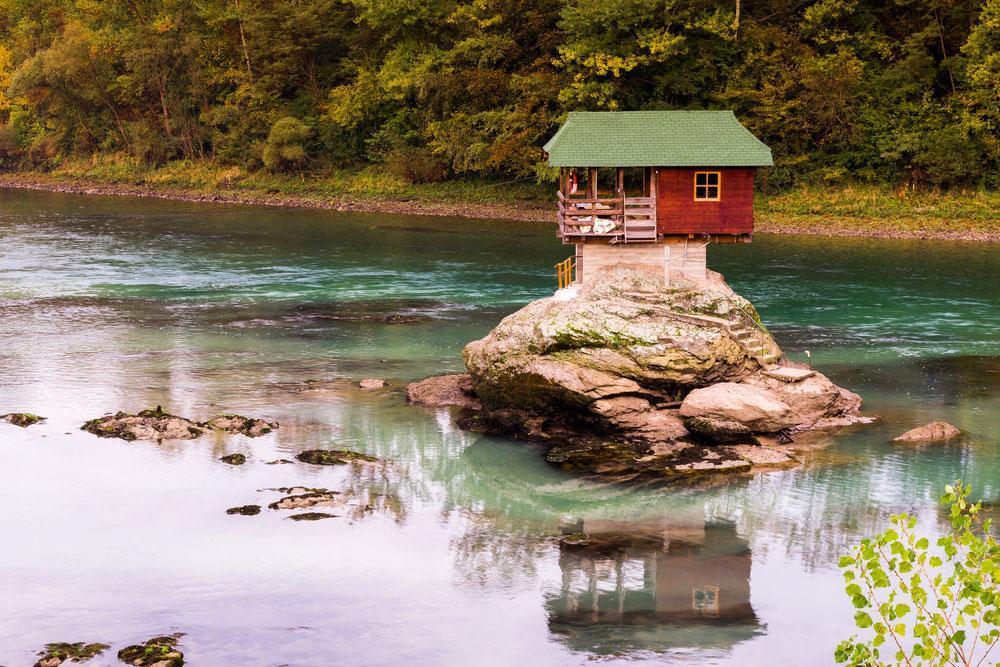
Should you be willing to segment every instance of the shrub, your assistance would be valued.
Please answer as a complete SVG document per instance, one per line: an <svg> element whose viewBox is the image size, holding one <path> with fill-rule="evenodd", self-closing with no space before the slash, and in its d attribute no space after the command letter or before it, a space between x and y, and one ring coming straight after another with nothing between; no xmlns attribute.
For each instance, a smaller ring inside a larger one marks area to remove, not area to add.
<svg viewBox="0 0 1000 667"><path fill-rule="evenodd" d="M1000 594L1000 546L990 534L990 520L980 520L981 503L971 504L967 501L972 488L959 482L945 487L942 503L950 504L950 530L935 541L933 549L929 538L915 534L916 518L903 514L891 516L892 527L874 538L865 539L840 561L848 593L856 610L854 622L870 636L862 642L855 636L838 644L835 654L836 662L857 665L907 664L956 665L981 664L1000 639L1000 610L997 605ZM881 653L884 644L893 652L891 661L884 658Z"/></svg>
<svg viewBox="0 0 1000 667"><path fill-rule="evenodd" d="M427 148L407 147L395 149L388 154L387 167L392 174L414 184L439 182L444 181L448 174L447 167L443 160Z"/></svg>
<svg viewBox="0 0 1000 667"><path fill-rule="evenodd" d="M307 159L305 144L311 135L309 128L295 117L287 116L275 122L271 129L262 151L262 160L266 168L273 171L285 171L295 168L301 168Z"/></svg>

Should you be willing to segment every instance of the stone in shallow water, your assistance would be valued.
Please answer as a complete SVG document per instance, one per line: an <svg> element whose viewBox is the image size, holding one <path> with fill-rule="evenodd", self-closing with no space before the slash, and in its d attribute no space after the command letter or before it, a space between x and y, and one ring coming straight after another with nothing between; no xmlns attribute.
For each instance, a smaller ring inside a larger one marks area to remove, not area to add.
<svg viewBox="0 0 1000 667"><path fill-rule="evenodd" d="M102 437L123 439L128 441L137 440L192 439L200 436L205 432L201 424L165 412L158 406L154 409L143 410L136 414L121 412L88 421L80 429Z"/></svg>
<svg viewBox="0 0 1000 667"><path fill-rule="evenodd" d="M319 506L331 507L337 504L337 500L338 493L324 490L318 490L295 494L286 496L268 505L269 509L304 509Z"/></svg>
<svg viewBox="0 0 1000 667"><path fill-rule="evenodd" d="M235 453L226 455L219 458L219 461L232 465L241 465L245 464L246 460L246 456L241 453Z"/></svg>
<svg viewBox="0 0 1000 667"><path fill-rule="evenodd" d="M260 514L262 508L258 505L243 505L245 506L233 507L226 510L226 514L233 515L254 516Z"/></svg>
<svg viewBox="0 0 1000 667"><path fill-rule="evenodd" d="M367 378L369 379L364 379L359 382L359 387L362 389L369 390L383 388L386 384L384 380L380 379L372 378Z"/></svg>
<svg viewBox="0 0 1000 667"><path fill-rule="evenodd" d="M30 426L45 420L45 418L31 413L8 413L0 416L0 421L6 422L23 428Z"/></svg>
<svg viewBox="0 0 1000 667"><path fill-rule="evenodd" d="M294 521L316 521L331 518L336 518L337 515L320 512L307 512L291 515L287 518Z"/></svg>
<svg viewBox="0 0 1000 667"><path fill-rule="evenodd" d="M250 437L256 437L268 434L279 427L277 422L237 415L221 415L206 422L204 426L214 429L228 432L241 434Z"/></svg>
<svg viewBox="0 0 1000 667"><path fill-rule="evenodd" d="M176 648L183 633L176 633L172 635L154 637L143 643L125 647L118 652L117 656L120 661L138 667L181 667L184 663L183 653Z"/></svg>
<svg viewBox="0 0 1000 667"><path fill-rule="evenodd" d="M300 453L295 456L299 461L316 465L344 465L354 462L366 462L371 463L379 461L376 457L371 456L360 453L347 450L326 450L319 449L315 450L307 450Z"/></svg>
<svg viewBox="0 0 1000 667"><path fill-rule="evenodd" d="M437 407L446 406L454 406L473 409L480 409L480 403L473 390L471 378L468 374L451 374L432 377L407 385L407 400L412 403Z"/></svg>
<svg viewBox="0 0 1000 667"><path fill-rule="evenodd" d="M756 467L781 467L797 465L798 460L786 452L779 449L765 446L741 444L725 446L728 450Z"/></svg>
<svg viewBox="0 0 1000 667"><path fill-rule="evenodd" d="M960 429L944 421L935 421L922 426L910 430L893 439L893 442L902 443L935 442L939 442L951 439L958 436L962 433Z"/></svg>
<svg viewBox="0 0 1000 667"><path fill-rule="evenodd" d="M267 465L278 465L291 464L294 462L288 459L281 458L277 459L264 463Z"/></svg>
<svg viewBox="0 0 1000 667"><path fill-rule="evenodd" d="M109 648L108 644L101 643L65 642L48 643L43 651L38 652L39 659L33 667L56 667L67 661L77 663L87 661L99 655Z"/></svg>

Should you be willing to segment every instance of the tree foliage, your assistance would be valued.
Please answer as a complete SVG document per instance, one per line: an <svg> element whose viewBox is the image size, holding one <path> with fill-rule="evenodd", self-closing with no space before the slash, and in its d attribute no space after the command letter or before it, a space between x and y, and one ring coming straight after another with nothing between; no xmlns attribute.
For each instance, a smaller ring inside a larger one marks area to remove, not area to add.
<svg viewBox="0 0 1000 667"><path fill-rule="evenodd" d="M836 662L860 666L891 664L920 665L967 665L994 664L987 659L1000 640L1000 546L990 534L991 520L980 520L981 504L968 503L971 488L959 481L946 487L942 502L950 505L950 530L932 544L930 538L916 534L916 518L902 513L891 518L892 527L880 535L863 541L841 560L847 593L856 609L855 624L868 635L863 641L853 637L840 643L835 652Z"/></svg>
<svg viewBox="0 0 1000 667"><path fill-rule="evenodd" d="M772 184L849 179L908 186L1000 186L1000 0L906 0L873 4L858 0L767 0L721 3L704 0L425 0L0 0L0 166L48 166L64 158L123 152L148 163L205 158L246 167L277 166L271 133L285 117L299 120L309 137L293 143L303 152L291 162L316 169L397 162L417 155L428 174L516 177L545 174L541 146L571 109L730 108L774 149L777 161Z"/></svg>

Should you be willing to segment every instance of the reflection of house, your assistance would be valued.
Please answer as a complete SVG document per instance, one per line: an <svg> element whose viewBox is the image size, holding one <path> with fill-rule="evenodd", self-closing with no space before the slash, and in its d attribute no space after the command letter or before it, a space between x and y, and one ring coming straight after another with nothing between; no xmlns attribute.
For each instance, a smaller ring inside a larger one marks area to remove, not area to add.
<svg viewBox="0 0 1000 667"><path fill-rule="evenodd" d="M631 649L660 650L691 648L727 648L758 633L760 626L750 602L751 551L730 523L715 522L680 528L661 525L627 526L585 525L586 534L566 537L560 549L560 565L563 576L561 591L548 601L550 631L565 638L572 648L604 653Z"/></svg>

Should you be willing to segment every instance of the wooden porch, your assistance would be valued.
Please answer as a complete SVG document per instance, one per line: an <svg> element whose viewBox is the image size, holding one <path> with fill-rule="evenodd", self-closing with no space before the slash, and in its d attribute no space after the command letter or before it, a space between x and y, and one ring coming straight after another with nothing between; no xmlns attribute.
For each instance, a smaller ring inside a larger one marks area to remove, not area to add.
<svg viewBox="0 0 1000 667"><path fill-rule="evenodd" d="M624 243L656 242L657 237L655 200L651 197L580 198L568 197L558 192L558 211L559 235L565 242L577 242L592 238Z"/></svg>
<svg viewBox="0 0 1000 667"><path fill-rule="evenodd" d="M577 169L562 169L558 197L559 237L567 243L585 242L591 239L609 243L655 243L657 239L656 195L652 168L631 169L634 183L626 183L625 168L615 168L613 176L601 178L601 185L611 185L609 189L603 191L598 188L598 168L579 168L586 181L585 189L577 195Z"/></svg>

